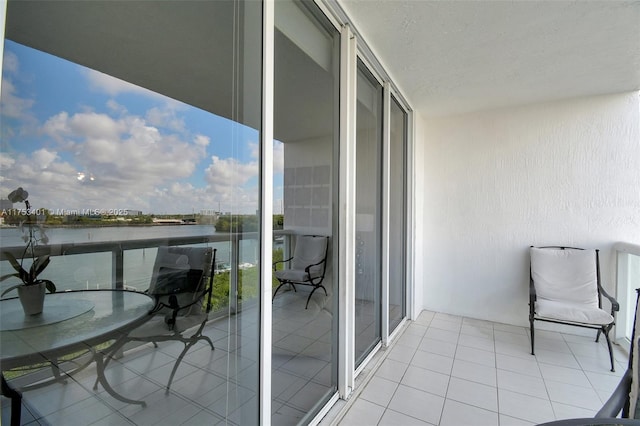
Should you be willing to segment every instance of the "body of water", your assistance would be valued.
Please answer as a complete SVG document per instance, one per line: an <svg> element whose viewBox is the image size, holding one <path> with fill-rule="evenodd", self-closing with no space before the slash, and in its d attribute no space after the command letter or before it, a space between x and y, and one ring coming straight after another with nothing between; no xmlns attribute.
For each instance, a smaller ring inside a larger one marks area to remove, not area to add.
<svg viewBox="0 0 640 426"><path fill-rule="evenodd" d="M212 225L181 225L171 226L163 225L159 226L59 228L46 228L45 232L51 245L66 243L100 242L209 235L216 234ZM70 289L74 290L83 289L112 288L112 252L57 256L51 258L51 262L39 277L53 281L60 291ZM142 290L148 288L157 249L153 248L124 251L124 278L126 287ZM0 228L0 247L25 246L20 228ZM240 263L256 264L258 260L258 240L243 240L240 244ZM229 265L231 243L228 241L204 244L217 249L217 261L219 269ZM0 282L0 291L20 282L17 278L11 277ZM0 266L0 275L12 274L14 270L7 261L1 261ZM27 259L25 267L31 263Z"/></svg>

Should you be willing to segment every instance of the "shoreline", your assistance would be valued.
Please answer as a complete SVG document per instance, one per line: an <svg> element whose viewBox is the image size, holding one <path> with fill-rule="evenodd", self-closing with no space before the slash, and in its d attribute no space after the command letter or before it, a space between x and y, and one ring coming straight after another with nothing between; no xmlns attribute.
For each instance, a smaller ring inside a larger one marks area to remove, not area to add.
<svg viewBox="0 0 640 426"><path fill-rule="evenodd" d="M86 224L88 223L80 224L49 224L45 223L40 225L46 228L91 228L114 227L157 227L180 226L194 226L192 225L209 226L215 228L215 224L201 224L192 222L190 223L96 223ZM2 224L0 228L10 229L11 228L20 228L20 225L6 224Z"/></svg>

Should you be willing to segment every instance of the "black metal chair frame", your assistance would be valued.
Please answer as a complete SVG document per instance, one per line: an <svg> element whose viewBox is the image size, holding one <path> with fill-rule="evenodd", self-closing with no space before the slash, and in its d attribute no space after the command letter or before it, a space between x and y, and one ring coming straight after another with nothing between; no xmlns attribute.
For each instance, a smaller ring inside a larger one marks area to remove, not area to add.
<svg viewBox="0 0 640 426"><path fill-rule="evenodd" d="M203 270L198 296L191 302L180 306L175 295L151 294L157 300L154 307L148 314L152 316L163 315L170 334L142 336L132 336L128 334L117 340L109 349L103 364L97 374L103 374L109 361L115 357L127 343L134 342L152 343L157 348L157 343L167 341L180 341L185 345L173 366L165 391L168 393L176 372L182 360L190 348L200 341L206 341L213 351L215 348L209 337L202 334L203 330L207 323L209 314L212 308L212 295L216 264L216 249L212 249L210 271L209 277ZM190 330L179 331L174 328L180 312L191 308L203 302L204 297L206 315L193 333L189 332L187 336L184 335ZM127 402L134 404L146 405L143 401L127 400ZM100 379L95 379L94 390L97 386ZM165 314L166 310L171 311L170 315ZM167 302L162 300L168 296ZM208 282L203 281L208 277Z"/></svg>
<svg viewBox="0 0 640 426"><path fill-rule="evenodd" d="M637 320L638 304L640 300L640 289L636 289L636 313L634 316L633 326L630 343L629 358L627 369L621 379L615 390L595 416L597 418L607 418L616 417L620 412L624 418L629 417L630 403L630 392L632 384L634 367L637 372L640 367L640 359L634 359L634 348L639 344L638 337L635 332Z"/></svg>
<svg viewBox="0 0 640 426"><path fill-rule="evenodd" d="M614 319L611 323L602 326L598 325L581 324L572 322L536 317L535 307L536 295L532 271L530 265L529 306L529 315L531 342L531 354L535 356L534 349L534 321L540 321L580 327L598 330L595 342L599 341L600 334L604 334L608 347L611 365L611 371L615 372L615 366L612 345L609 335L610 331L615 324L615 313L619 310L619 304L616 299L609 295L604 289L601 284L601 280L599 256L599 250L595 249L596 259L596 267L598 300L598 307L602 309L602 296L606 297L611 302L611 315ZM563 246L543 246L535 248L546 249L560 249L585 250L582 248L571 247Z"/></svg>
<svg viewBox="0 0 640 426"><path fill-rule="evenodd" d="M329 237L325 236L311 235L305 235L308 236L318 238L325 238L325 250L324 255L321 261L313 264L307 265L304 270L309 277L309 281L302 281L276 278L280 283L276 289L272 297L272 301L273 301L280 288L287 284L291 285L295 292L297 292L295 285L303 285L312 286L313 288L306 301L305 309L307 309L312 296L318 288L322 288L325 293L325 296L328 296L328 292L322 283L325 277L328 251L328 245ZM322 273L316 277L312 277L310 271L311 267L322 265ZM277 265L281 263L283 264L291 262L294 258L292 255L289 259L273 262L273 268L274 276L277 269Z"/></svg>

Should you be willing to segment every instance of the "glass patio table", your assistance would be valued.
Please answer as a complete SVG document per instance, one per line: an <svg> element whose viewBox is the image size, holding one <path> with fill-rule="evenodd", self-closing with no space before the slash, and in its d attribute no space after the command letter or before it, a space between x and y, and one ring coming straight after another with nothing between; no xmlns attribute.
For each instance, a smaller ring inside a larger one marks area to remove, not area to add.
<svg viewBox="0 0 640 426"><path fill-rule="evenodd" d="M100 368L104 361L102 353L96 346L119 338L152 317L148 314L154 306L154 299L146 294L121 290L88 290L46 294L43 313L32 316L25 316L18 298L0 300L0 368L2 372L2 394L12 399L11 424L20 423L21 393L11 388L5 380L4 372L13 369L43 363L50 364L54 369L55 378L60 379L57 369L59 359L64 356L88 350L92 355L90 362L95 361ZM137 401L126 398L114 391L98 367L98 380L113 397L123 402L145 404L141 401Z"/></svg>

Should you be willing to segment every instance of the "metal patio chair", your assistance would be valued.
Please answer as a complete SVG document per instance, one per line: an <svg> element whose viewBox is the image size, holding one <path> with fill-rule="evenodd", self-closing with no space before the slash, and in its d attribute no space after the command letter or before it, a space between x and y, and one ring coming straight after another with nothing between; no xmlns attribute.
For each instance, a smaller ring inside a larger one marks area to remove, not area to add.
<svg viewBox="0 0 640 426"><path fill-rule="evenodd" d="M609 333L615 322L615 313L620 310L618 302L604 290L601 284L598 250L587 250L579 248L556 246L530 247L530 288L529 315L531 339L531 352L534 356L534 320L543 321L593 329L597 330L596 342L598 342L600 334L604 334L607 342L611 364L611 371L615 371L614 358ZM608 299L611 305L610 313L602 309L602 297Z"/></svg>
<svg viewBox="0 0 640 426"><path fill-rule="evenodd" d="M168 392L176 372L182 360L190 348L200 341L207 342L214 351L214 346L210 338L202 333L212 306L211 298L214 278L216 249L199 247L173 247L161 246L158 250L153 269L150 287L146 292L155 298L156 304L151 313L151 319L118 340L109 348L102 368L98 371L98 375L103 374L109 360L119 353L125 344L132 342L152 342L156 348L158 342L171 341L180 341L185 345L174 364L166 388ZM93 388L97 388L98 380Z"/></svg>
<svg viewBox="0 0 640 426"><path fill-rule="evenodd" d="M615 417L619 414L624 418L640 419L640 406L638 406L639 386L639 375L640 359L639 352L640 323L638 321L640 289L636 289L636 309L634 319L630 345L628 367L614 391L596 415L597 418L610 418Z"/></svg>
<svg viewBox="0 0 640 426"><path fill-rule="evenodd" d="M293 257L286 260L273 262L274 274L279 283L273 295L272 301L278 292L285 284L290 284L296 292L297 291L295 285L303 285L312 286L313 288L307 299L305 309L307 309L312 296L317 289L321 288L325 291L325 296L328 296L327 290L322 283L324 279L326 270L329 237L325 236L307 235L300 235L296 239ZM289 269L277 270L277 264L289 264Z"/></svg>

